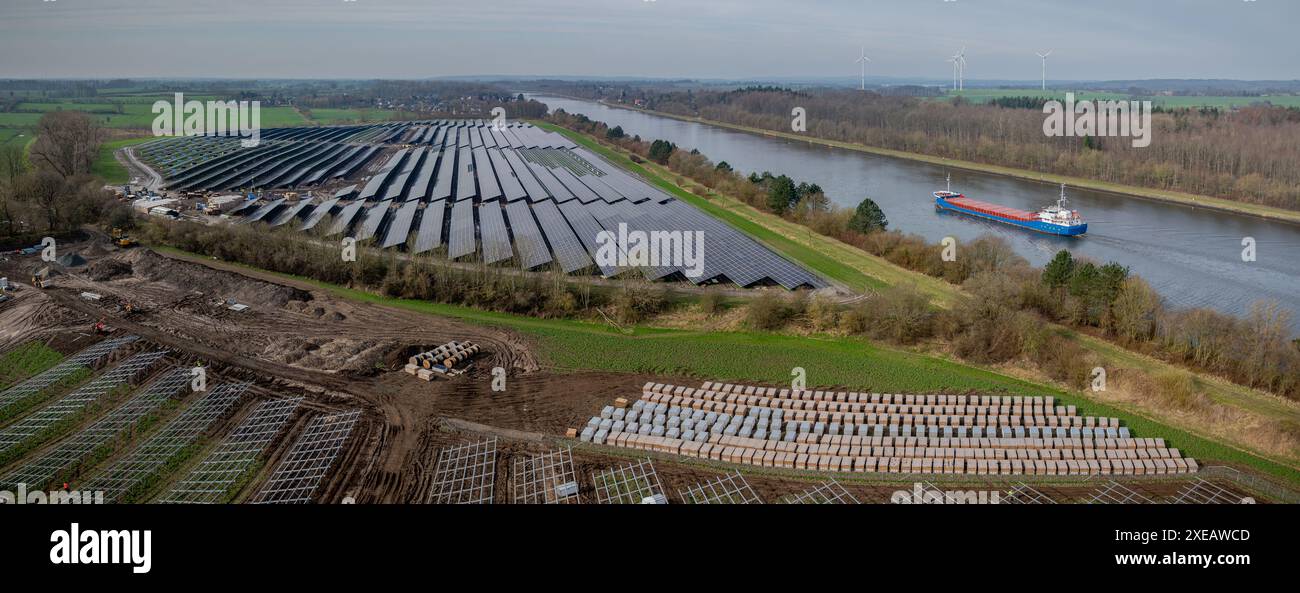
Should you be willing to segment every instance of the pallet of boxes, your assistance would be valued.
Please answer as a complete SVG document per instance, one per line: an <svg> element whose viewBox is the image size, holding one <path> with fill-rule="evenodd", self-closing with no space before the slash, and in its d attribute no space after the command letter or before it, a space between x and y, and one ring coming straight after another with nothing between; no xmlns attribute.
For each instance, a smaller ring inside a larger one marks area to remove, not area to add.
<svg viewBox="0 0 1300 593"><path fill-rule="evenodd" d="M465 373L472 365L471 359L481 351L480 346L471 342L461 342L453 341L436 348L410 357L405 368L405 372L425 381L432 381L436 375L453 376Z"/></svg>

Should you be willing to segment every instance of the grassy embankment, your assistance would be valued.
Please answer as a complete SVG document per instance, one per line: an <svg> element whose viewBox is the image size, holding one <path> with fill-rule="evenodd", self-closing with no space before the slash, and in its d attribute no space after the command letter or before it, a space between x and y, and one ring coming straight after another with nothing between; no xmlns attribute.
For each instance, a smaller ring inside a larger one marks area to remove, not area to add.
<svg viewBox="0 0 1300 593"><path fill-rule="evenodd" d="M1175 191L1146 188L1081 178L946 158L814 137L803 134L776 131L631 107L626 105L603 102L607 106L644 112L663 117L721 127L754 134L833 147L908 160L1053 184L1066 184L1070 186L1195 207L1225 211L1300 224L1300 212Z"/></svg>

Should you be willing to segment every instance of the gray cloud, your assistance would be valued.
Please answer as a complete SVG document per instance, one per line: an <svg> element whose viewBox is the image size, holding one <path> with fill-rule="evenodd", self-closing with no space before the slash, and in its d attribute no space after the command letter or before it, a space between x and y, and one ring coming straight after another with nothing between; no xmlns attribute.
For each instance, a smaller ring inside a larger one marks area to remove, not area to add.
<svg viewBox="0 0 1300 593"><path fill-rule="evenodd" d="M769 0L459 0L355 0L2 0L0 7L0 77L328 77L407 78L475 74L642 76L734 78L852 76L858 45L866 44L873 75L944 78L951 69L943 60L962 46L968 46L969 78L1032 79L1038 72L1034 52L1054 48L1050 72L1058 79L1191 78L1297 79L1292 25L1300 19L1300 4L1290 0L1170 0L1161 2L1038 0L806 0L798 2Z"/></svg>

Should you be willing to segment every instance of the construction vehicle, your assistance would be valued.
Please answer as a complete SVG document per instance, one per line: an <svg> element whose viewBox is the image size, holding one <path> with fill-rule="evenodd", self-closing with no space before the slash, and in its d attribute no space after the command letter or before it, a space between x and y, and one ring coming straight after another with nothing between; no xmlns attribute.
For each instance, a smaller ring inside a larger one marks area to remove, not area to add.
<svg viewBox="0 0 1300 593"><path fill-rule="evenodd" d="M109 333L109 332L104 319L102 317L99 321L94 324L92 328L94 333L97 335L105 335Z"/></svg>
<svg viewBox="0 0 1300 593"><path fill-rule="evenodd" d="M137 241L128 235L120 228L113 228L111 232L111 236L114 244L123 248L129 248L138 244Z"/></svg>

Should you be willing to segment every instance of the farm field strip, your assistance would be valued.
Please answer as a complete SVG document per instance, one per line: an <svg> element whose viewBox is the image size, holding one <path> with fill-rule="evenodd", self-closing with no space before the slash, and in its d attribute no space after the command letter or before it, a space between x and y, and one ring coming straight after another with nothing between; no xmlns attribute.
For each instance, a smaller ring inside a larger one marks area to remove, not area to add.
<svg viewBox="0 0 1300 593"><path fill-rule="evenodd" d="M164 373L160 378L144 388L136 395L89 426L38 457L29 461L0 479L0 486L13 487L19 484L25 484L30 488L41 488L60 474L87 460L99 449L107 445L116 437L125 433L161 407L166 401L178 395L190 380L189 368L177 368Z"/></svg>
<svg viewBox="0 0 1300 593"><path fill-rule="evenodd" d="M251 384L247 383L219 385L210 391L125 457L109 465L85 482L81 489L95 492L102 491L106 502L117 502L132 489L160 471L174 458L196 442L202 434L233 410Z"/></svg>
<svg viewBox="0 0 1300 593"><path fill-rule="evenodd" d="M38 341L23 343L0 356L0 393L8 389L16 383L43 372L54 366L63 360L63 355Z"/></svg>
<svg viewBox="0 0 1300 593"><path fill-rule="evenodd" d="M293 445L287 456L279 465L260 491L254 502L262 504L274 503L287 504L299 504L312 502L312 495L328 472L349 436L361 413L358 409L313 418L304 432Z"/></svg>
<svg viewBox="0 0 1300 593"><path fill-rule="evenodd" d="M166 503L191 503L210 504L224 502L239 479L257 460L266 448L285 425L302 400L298 397L289 399L278 399L261 402L219 446L210 452L181 480L171 487L169 491L159 502Z"/></svg>
<svg viewBox="0 0 1300 593"><path fill-rule="evenodd" d="M5 452L35 438L65 419L72 417L114 390L127 385L168 353L164 351L139 353L78 390L68 394L30 415L0 431L0 453Z"/></svg>
<svg viewBox="0 0 1300 593"><path fill-rule="evenodd" d="M89 347L45 371L24 381L0 393L0 411L29 397L38 393L83 368L88 368L118 348L136 340L135 335L104 341Z"/></svg>

